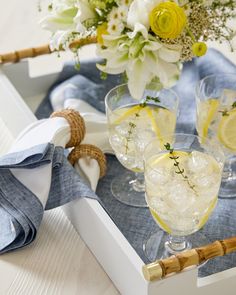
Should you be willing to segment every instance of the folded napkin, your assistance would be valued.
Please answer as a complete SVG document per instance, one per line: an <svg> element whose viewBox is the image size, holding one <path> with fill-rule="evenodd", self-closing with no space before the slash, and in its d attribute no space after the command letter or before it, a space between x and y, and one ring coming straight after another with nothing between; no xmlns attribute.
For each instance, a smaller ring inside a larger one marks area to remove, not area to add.
<svg viewBox="0 0 236 295"><path fill-rule="evenodd" d="M121 76L116 76L108 75L107 80L101 80L99 72L96 67L97 60L94 61L81 63L81 68L78 73L75 69L72 63L65 66L57 81L52 86L48 94L36 112L37 118L44 118L49 116L53 110L52 103L55 108L57 97L56 93L60 93L61 99L59 103L60 107L71 103L76 104L74 99L78 99L87 102L99 111L104 112L104 98L107 92L115 86L121 83ZM99 197L104 208L144 262L148 262L143 252L143 241L149 237L151 232L155 232L157 226L152 218L148 209L144 208L137 208L124 205L111 196L110 185L112 180L120 174L124 173L124 169L113 155L107 155L108 168L107 174L99 183L95 192ZM177 131L184 132L195 132L195 99L194 95L196 82L210 74L236 73L236 67L220 53L216 50L210 49L205 56L184 64L180 79L174 88L178 94L180 99L180 114L177 123ZM235 226L236 218L236 199L221 199L209 220L202 230L205 235L212 241L225 238L236 234ZM205 276L236 266L236 254L234 253L229 255L210 261L199 269L200 276ZM86 84L83 87L87 93L93 93L95 96L90 96L89 100L84 96L79 84L74 84L73 93L69 90L72 86L64 88L67 83L72 84L77 80ZM92 92L93 86L100 91ZM92 137L90 143L96 144ZM51 97L55 95L55 102ZM79 169L82 165L78 163ZM64 83L62 88L60 83ZM99 177L94 175L94 179Z"/></svg>
<svg viewBox="0 0 236 295"><path fill-rule="evenodd" d="M43 217L44 210L52 209L80 197L98 198L74 170L67 160L64 155L64 147L70 138L70 127L67 121L63 118L49 118L51 119L41 120L32 124L23 131L16 140L9 153L0 158L0 215L1 219L0 232L0 253L2 253L26 246L34 240Z"/></svg>

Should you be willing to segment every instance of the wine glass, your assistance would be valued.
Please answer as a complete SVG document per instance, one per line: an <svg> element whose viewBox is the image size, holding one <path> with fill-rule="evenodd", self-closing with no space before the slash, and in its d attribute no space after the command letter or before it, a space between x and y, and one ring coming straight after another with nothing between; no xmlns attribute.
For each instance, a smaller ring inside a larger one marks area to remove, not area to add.
<svg viewBox="0 0 236 295"><path fill-rule="evenodd" d="M174 132L176 124L176 117L179 99L175 92L169 89L162 89L160 84L156 83L151 83L144 92L141 100L139 101L133 98L130 93L127 84L120 85L112 89L106 96L105 100L109 131L109 140L117 158L124 167L128 169L123 172L114 179L111 184L112 195L121 202L128 205L139 207L147 207L144 193L145 189L143 173L143 153L146 146L152 139L157 138L162 142L165 138L165 134Z"/></svg>
<svg viewBox="0 0 236 295"><path fill-rule="evenodd" d="M207 76L197 84L196 91L197 119L197 128L198 134L205 140L207 137L210 141L216 139L223 149L226 159L219 196L219 197L226 198L236 197L236 192L235 188L236 184L236 75L232 74L224 74L222 75L215 75Z"/></svg>
<svg viewBox="0 0 236 295"><path fill-rule="evenodd" d="M220 147L216 144L212 144L207 140L202 144L202 139L197 136L188 134L174 134L172 140L163 145L157 138L148 144L144 152L146 196L146 200L152 215L154 219L160 228L155 234L151 235L144 245L144 250L147 258L151 261L169 256L196 246L207 244L207 239L201 234L196 232L204 226L216 205L218 193L220 186L224 160L224 154Z"/></svg>

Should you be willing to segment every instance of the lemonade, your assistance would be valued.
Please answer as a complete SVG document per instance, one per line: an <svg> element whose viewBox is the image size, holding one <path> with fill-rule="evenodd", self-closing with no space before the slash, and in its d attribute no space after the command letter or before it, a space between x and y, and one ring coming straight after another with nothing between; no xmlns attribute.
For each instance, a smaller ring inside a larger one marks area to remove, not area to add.
<svg viewBox="0 0 236 295"><path fill-rule="evenodd" d="M217 202L217 197L221 181L222 165L217 162L214 157L209 154L195 150L191 151L182 151L176 150L171 154L167 151L149 157L145 164L146 199L153 217L159 226L165 231L176 236L189 235L200 229L206 222Z"/></svg>
<svg viewBox="0 0 236 295"><path fill-rule="evenodd" d="M197 121L196 122L198 134L203 137L203 143L208 139L213 145L218 145L223 149L225 156L225 163L219 195L222 198L232 198L236 197L235 182L236 184L236 75L232 74L223 74L219 75L212 75L206 77L197 83L196 88Z"/></svg>
<svg viewBox="0 0 236 295"><path fill-rule="evenodd" d="M115 152L118 159L123 165L130 170L137 172L143 172L143 153L146 146L153 139L157 138L162 142L171 139L167 138L165 134L170 134L174 132L176 123L176 116L175 112L169 110L150 103L148 103L143 106L139 104L128 105L114 110L112 115L109 119L109 123L110 143Z"/></svg>
<svg viewBox="0 0 236 295"><path fill-rule="evenodd" d="M109 132L109 141L119 162L127 169L122 169L121 173L117 169L117 173L111 184L111 190L116 199L125 204L138 207L147 207L145 196L145 191L143 157L144 150L147 144L154 139L158 139L161 143L165 140L170 140L171 134L166 138L166 133L173 134L175 128L179 99L176 93L170 89L165 89L161 84L153 82L149 84L145 90L140 100L135 99L131 94L127 84L120 85L112 89L106 96L105 101Z"/></svg>
<svg viewBox="0 0 236 295"><path fill-rule="evenodd" d="M236 91L227 89L225 89L222 94L220 98L210 98L206 100L201 100L197 101L197 130L199 135L203 137L203 139L209 138L211 140L217 140L222 146L226 155L236 154Z"/></svg>

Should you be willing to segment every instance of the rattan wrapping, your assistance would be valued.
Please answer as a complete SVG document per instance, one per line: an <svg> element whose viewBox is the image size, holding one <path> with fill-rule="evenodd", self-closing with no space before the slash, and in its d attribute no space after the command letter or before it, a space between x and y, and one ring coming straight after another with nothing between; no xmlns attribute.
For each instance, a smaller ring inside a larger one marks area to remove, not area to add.
<svg viewBox="0 0 236 295"><path fill-rule="evenodd" d="M97 147L93 145L89 144L83 144L78 146L77 146L72 150L68 156L68 159L71 164L74 165L78 159L88 156L91 158L95 159L98 163L100 168L100 178L102 178L106 173L107 164L106 163L106 158L103 152Z"/></svg>
<svg viewBox="0 0 236 295"><path fill-rule="evenodd" d="M3 54L0 54L0 64L10 63L14 63L18 62L23 59L27 58L31 58L46 54L50 54L51 53L59 51L57 50L52 50L48 44L41 46L19 50L16 51ZM83 46L95 43L97 42L97 38L94 34L94 36L89 36L75 40L69 45L69 49L70 48L72 52ZM64 50L62 46L58 50L63 51Z"/></svg>
<svg viewBox="0 0 236 295"><path fill-rule="evenodd" d="M56 117L62 117L66 119L70 125L71 135L70 139L66 146L66 148L72 147L76 146L80 144L84 138L86 130L85 125L84 119L82 117L79 112L72 109L64 109L66 110L56 111L51 114L51 118Z"/></svg>

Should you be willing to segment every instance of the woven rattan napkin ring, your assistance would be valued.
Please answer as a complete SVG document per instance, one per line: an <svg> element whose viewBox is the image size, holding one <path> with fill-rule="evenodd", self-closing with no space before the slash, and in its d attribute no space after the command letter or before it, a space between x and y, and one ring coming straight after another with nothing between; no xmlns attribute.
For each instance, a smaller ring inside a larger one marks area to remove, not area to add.
<svg viewBox="0 0 236 295"><path fill-rule="evenodd" d="M107 167L106 162L106 158L103 152L97 147L93 145L89 144L82 144L78 146L77 146L72 150L68 156L68 160L74 167L74 165L78 159L83 158L87 156L91 158L96 160L98 162L100 169L100 177L101 179L104 175L105 177Z"/></svg>
<svg viewBox="0 0 236 295"><path fill-rule="evenodd" d="M66 119L70 126L71 134L70 140L69 141L66 145L66 148L68 148L76 146L80 144L84 138L86 130L85 125L84 119L83 118L78 111L76 111L72 109L63 109L65 110L57 111L53 112L50 117L52 118L57 117L62 117Z"/></svg>

